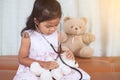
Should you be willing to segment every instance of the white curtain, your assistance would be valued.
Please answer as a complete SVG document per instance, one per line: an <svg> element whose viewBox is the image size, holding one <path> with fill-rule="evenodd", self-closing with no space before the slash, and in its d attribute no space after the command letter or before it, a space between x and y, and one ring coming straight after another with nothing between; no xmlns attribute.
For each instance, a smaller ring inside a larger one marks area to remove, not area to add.
<svg viewBox="0 0 120 80"><path fill-rule="evenodd" d="M25 27L25 24L27 17L30 13L33 3L34 0L0 0L0 55L16 55L18 54L18 50L20 42L20 32L23 27Z"/></svg>
<svg viewBox="0 0 120 80"><path fill-rule="evenodd" d="M58 0L60 3L62 7L63 13L63 18L66 16L74 17L78 17L79 18L84 16L85 17L88 19L87 27L87 31L91 32L91 33L95 34L97 40L90 45L94 50L94 56L120 56L120 47L119 49L120 44L119 39L120 41L120 0ZM26 18L30 13L31 9L33 5L34 0L0 0L0 12L1 10L0 17L0 54L3 55L12 55L17 54L20 42L20 33L21 29L25 26Z"/></svg>

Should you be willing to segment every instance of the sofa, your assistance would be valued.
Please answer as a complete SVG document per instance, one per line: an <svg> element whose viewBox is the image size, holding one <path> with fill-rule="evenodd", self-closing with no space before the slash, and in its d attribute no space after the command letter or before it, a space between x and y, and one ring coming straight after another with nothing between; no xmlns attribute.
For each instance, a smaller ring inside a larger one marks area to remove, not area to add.
<svg viewBox="0 0 120 80"><path fill-rule="evenodd" d="M83 69L85 71L91 76L91 80L120 80L120 57L100 57L86 58L82 58L76 57L76 61L79 63L79 67ZM19 64L18 59L18 57L16 56L0 56L0 80L12 80L17 70Z"/></svg>

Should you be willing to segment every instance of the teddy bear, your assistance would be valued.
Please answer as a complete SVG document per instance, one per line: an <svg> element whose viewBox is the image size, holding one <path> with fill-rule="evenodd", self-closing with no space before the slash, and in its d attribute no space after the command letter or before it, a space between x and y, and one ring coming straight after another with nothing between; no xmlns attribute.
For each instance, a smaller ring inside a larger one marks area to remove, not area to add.
<svg viewBox="0 0 120 80"><path fill-rule="evenodd" d="M34 62L30 65L30 69L32 73L33 72L36 76L39 76L39 80L53 80L53 78L56 80L60 80L61 79L63 75L65 75L69 74L72 70L69 66L76 68L78 68L78 63L75 62L75 60L71 60L66 58L65 52L61 54L61 57L64 62L68 64L66 65L70 65L68 66L67 66L64 64L63 63L60 58L59 56L56 61L59 65L59 67L55 69L51 70L49 70L42 68L38 62ZM48 61L54 61L54 59L50 56L45 60Z"/></svg>
<svg viewBox="0 0 120 80"><path fill-rule="evenodd" d="M94 40L95 42L95 35L91 34L93 33L87 32L86 31L87 20L86 17L77 18L73 17L75 18L68 17L65 17L64 20L63 24L64 30L65 31L61 31L61 35L62 39L61 41L63 50L64 49L68 49L72 51L75 56L86 58L91 58L93 55L93 49L89 46L91 42L92 43Z"/></svg>

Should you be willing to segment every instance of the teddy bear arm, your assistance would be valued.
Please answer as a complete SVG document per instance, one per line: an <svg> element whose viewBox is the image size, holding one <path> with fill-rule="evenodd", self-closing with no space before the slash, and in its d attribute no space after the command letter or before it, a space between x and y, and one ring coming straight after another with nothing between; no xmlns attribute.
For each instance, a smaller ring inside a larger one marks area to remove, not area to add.
<svg viewBox="0 0 120 80"><path fill-rule="evenodd" d="M95 35L94 35L91 33L85 33L84 35L83 33L82 39L85 44L88 45L94 41L95 41Z"/></svg>

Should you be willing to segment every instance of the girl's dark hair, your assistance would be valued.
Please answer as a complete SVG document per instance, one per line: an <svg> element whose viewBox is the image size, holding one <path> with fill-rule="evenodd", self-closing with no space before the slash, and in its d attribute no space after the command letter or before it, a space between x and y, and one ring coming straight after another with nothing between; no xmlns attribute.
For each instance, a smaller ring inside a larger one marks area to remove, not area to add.
<svg viewBox="0 0 120 80"><path fill-rule="evenodd" d="M61 18L62 13L60 4L59 3L57 0L36 0L34 4L34 6L31 14L28 18L26 23L26 27L22 29L21 33L21 35L23 31L24 33L24 31L29 29L33 30L37 29L35 27L34 18L35 18L40 22L46 21L47 20L51 20L57 18Z"/></svg>

